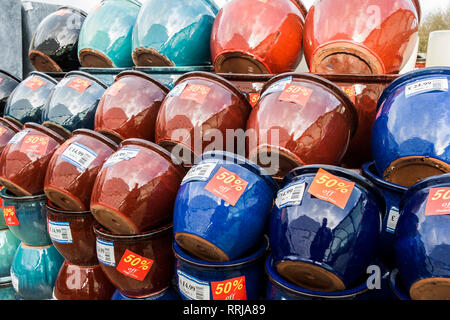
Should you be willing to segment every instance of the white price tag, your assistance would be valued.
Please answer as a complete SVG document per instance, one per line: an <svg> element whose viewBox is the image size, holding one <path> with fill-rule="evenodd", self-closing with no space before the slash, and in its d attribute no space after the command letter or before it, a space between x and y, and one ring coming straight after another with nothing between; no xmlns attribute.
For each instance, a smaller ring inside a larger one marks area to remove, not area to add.
<svg viewBox="0 0 450 320"><path fill-rule="evenodd" d="M190 300L210 300L210 287L208 282L201 281L177 269L178 279L178 284L180 292Z"/></svg>
<svg viewBox="0 0 450 320"><path fill-rule="evenodd" d="M127 161L135 157L136 157L139 152L139 148L129 147L124 147L109 157L103 165L103 167L108 167L122 161Z"/></svg>
<svg viewBox="0 0 450 320"><path fill-rule="evenodd" d="M214 169L216 167L216 163L204 163L195 166L191 168L185 176L182 181L182 184L188 181L194 180L205 181L210 177L211 173Z"/></svg>
<svg viewBox="0 0 450 320"><path fill-rule="evenodd" d="M275 203L279 209L289 206L293 206L301 204L301 203L305 189L305 184L304 180L302 180L288 187L278 191L277 196Z"/></svg>
<svg viewBox="0 0 450 320"><path fill-rule="evenodd" d="M400 214L399 211L399 209L395 207L391 207L390 211L389 212L387 223L386 231L390 233L395 233L396 228Z"/></svg>
<svg viewBox="0 0 450 320"><path fill-rule="evenodd" d="M99 262L112 267L115 267L115 265L114 246L112 242L106 241L99 239L97 239L96 244L97 255Z"/></svg>
<svg viewBox="0 0 450 320"><path fill-rule="evenodd" d="M62 159L72 164L82 171L84 171L88 168L98 155L98 154L89 148L83 145L76 142L74 142L68 146L61 156Z"/></svg>
<svg viewBox="0 0 450 320"><path fill-rule="evenodd" d="M18 143L28 134L29 130L25 129L17 133L9 140L8 144L16 144Z"/></svg>
<svg viewBox="0 0 450 320"><path fill-rule="evenodd" d="M448 80L445 78L438 78L436 79L432 79L417 81L411 84L406 86L405 90L405 94L407 98L421 93L433 91L448 91Z"/></svg>
<svg viewBox="0 0 450 320"><path fill-rule="evenodd" d="M73 242L70 226L71 225L67 222L56 222L49 220L48 227L48 231L51 239L56 242L61 243L69 244Z"/></svg>

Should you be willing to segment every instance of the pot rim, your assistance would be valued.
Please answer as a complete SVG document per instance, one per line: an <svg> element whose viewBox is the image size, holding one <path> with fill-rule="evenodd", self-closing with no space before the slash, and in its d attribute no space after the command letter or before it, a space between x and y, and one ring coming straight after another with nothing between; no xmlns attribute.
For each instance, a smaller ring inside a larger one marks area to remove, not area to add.
<svg viewBox="0 0 450 320"><path fill-rule="evenodd" d="M305 23L306 17L308 13L308 11L301 0L291 0L294 4L299 9L303 16L303 23Z"/></svg>
<svg viewBox="0 0 450 320"><path fill-rule="evenodd" d="M388 285L391 291L401 300L410 300L410 299L397 285L400 279L401 280L399 276L399 270L397 269L393 269L389 274L389 278Z"/></svg>
<svg viewBox="0 0 450 320"><path fill-rule="evenodd" d="M9 287L13 288L12 280L8 280L8 281L1 283L0 284L0 289L4 288ZM10 278L9 276L8 278Z"/></svg>
<svg viewBox="0 0 450 320"><path fill-rule="evenodd" d="M22 80L8 72L2 69L0 69L0 74L3 74L11 78L19 83L22 81Z"/></svg>
<svg viewBox="0 0 450 320"><path fill-rule="evenodd" d="M35 201L40 200L47 199L46 195L45 193L37 195L27 196L16 196L12 194L5 188L4 188L0 190L0 196L2 199L6 199L12 201L20 202L31 201Z"/></svg>
<svg viewBox="0 0 450 320"><path fill-rule="evenodd" d="M75 75L82 76L84 77L92 80L101 86L105 89L109 88L108 87L104 82L92 75L86 72L77 70L72 70L74 71L67 72L63 79L65 79Z"/></svg>
<svg viewBox="0 0 450 320"><path fill-rule="evenodd" d="M388 83L388 84L397 79L400 76L396 74L334 74L316 73L312 73L333 82L352 82L356 84L361 83Z"/></svg>
<svg viewBox="0 0 450 320"><path fill-rule="evenodd" d="M54 13L60 10L67 9L72 10L72 11L80 14L81 15L85 18L86 18L88 14L86 12L79 8L73 6L67 5L62 5L64 6L60 6L57 10L52 13Z"/></svg>
<svg viewBox="0 0 450 320"><path fill-rule="evenodd" d="M375 169L375 162L373 161L363 164L362 169L363 174L370 180L374 183L379 185L392 191L405 193L408 189L408 187L396 184L385 180L380 177L372 170L370 169Z"/></svg>
<svg viewBox="0 0 450 320"><path fill-rule="evenodd" d="M150 72L161 73L169 74L178 73L184 74L188 72L200 71L209 72L213 72L213 68L212 65L207 65L209 66L204 65L206 66L160 66L156 67L142 66L134 66L132 70L144 72Z"/></svg>
<svg viewBox="0 0 450 320"><path fill-rule="evenodd" d="M52 83L56 85L58 82L57 80L47 74L43 72L35 71L31 71L27 76L22 82L24 82L24 81L32 76L39 76L48 80Z"/></svg>
<svg viewBox="0 0 450 320"><path fill-rule="evenodd" d="M419 23L420 24L422 16L422 12L421 7L419 0L412 0L416 9L417 13L418 13L418 17Z"/></svg>
<svg viewBox="0 0 450 320"><path fill-rule="evenodd" d="M86 215L93 214L89 211L67 211L60 208L55 205L48 199L47 200L45 206L47 210L49 210L53 212L54 214L59 215L69 215L72 217L85 217Z"/></svg>
<svg viewBox="0 0 450 320"><path fill-rule="evenodd" d="M89 136L102 142L107 145L115 151L116 151L118 147L118 143L115 142L106 136L96 131L89 129L81 128L73 131L70 137L71 138L78 134Z"/></svg>
<svg viewBox="0 0 450 320"><path fill-rule="evenodd" d="M53 130L37 123L32 122L28 122L24 124L23 129L27 129L28 128L36 130L49 136L55 140L60 144L64 143L69 137L69 136L68 132L66 137L60 135L60 133Z"/></svg>
<svg viewBox="0 0 450 320"><path fill-rule="evenodd" d="M172 222L155 228L149 231L144 232L139 234L130 235L126 235L116 234L108 230L101 225L97 224L93 226L94 233L99 237L112 241L117 241L132 242L149 240L154 239L160 237L173 230L173 223Z"/></svg>
<svg viewBox="0 0 450 320"><path fill-rule="evenodd" d="M152 83L159 87L166 95L170 92L170 89L164 85L154 78L145 73L141 71L135 70L127 70L120 73L115 77L115 81L113 82L117 82L120 78L128 76L133 76L141 78L147 80Z"/></svg>
<svg viewBox="0 0 450 320"><path fill-rule="evenodd" d="M12 130L16 132L16 133L22 130L18 125L10 120L3 117L0 117L0 122L8 127Z"/></svg>
<svg viewBox="0 0 450 320"><path fill-rule="evenodd" d="M219 262L211 262L198 259L194 257L183 251L176 241L174 241L172 246L176 258L191 265L194 265L198 267L217 268L234 268L240 266L249 264L265 256L269 249L269 239L265 235L259 247L249 255L243 258L235 260Z"/></svg>
<svg viewBox="0 0 450 320"><path fill-rule="evenodd" d="M355 135L358 128L358 114L357 110L355 106L346 93L342 91L339 87L332 82L318 75L311 73L305 73L287 72L275 76L265 83L260 92L262 97L264 93L271 85L280 80L288 77L292 77L292 79L296 79L310 81L335 94L336 98L342 102L345 106L349 108L351 114L352 128L352 138Z"/></svg>

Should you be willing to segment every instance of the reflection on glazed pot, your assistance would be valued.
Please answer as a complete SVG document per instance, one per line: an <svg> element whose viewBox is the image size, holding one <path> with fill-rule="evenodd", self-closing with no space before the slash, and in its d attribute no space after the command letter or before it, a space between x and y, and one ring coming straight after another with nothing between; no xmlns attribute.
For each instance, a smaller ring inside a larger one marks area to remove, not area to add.
<svg viewBox="0 0 450 320"><path fill-rule="evenodd" d="M389 284L390 288L395 296L400 300L404 301L411 300L407 291L405 288L399 273L397 269L393 269L390 273L389 280Z"/></svg>
<svg viewBox="0 0 450 320"><path fill-rule="evenodd" d="M3 114L7 101L9 97L13 91L19 84L21 80L14 76L3 70L0 70L0 115L3 116Z"/></svg>
<svg viewBox="0 0 450 320"><path fill-rule="evenodd" d="M7 228L0 230L0 284L11 280L10 274L10 270L13 259L18 247L20 244L20 240Z"/></svg>
<svg viewBox="0 0 450 320"><path fill-rule="evenodd" d="M0 154L9 142L17 132L21 131L23 127L19 124L5 118L0 118Z"/></svg>
<svg viewBox="0 0 450 320"><path fill-rule="evenodd" d="M139 299L140 298L131 298L124 295L118 290L115 291L111 299L112 300L180 300L180 295L172 286L161 292L147 297Z"/></svg>
<svg viewBox="0 0 450 320"><path fill-rule="evenodd" d="M11 281L3 283L0 283L0 301L9 301L16 300L16 295Z"/></svg>

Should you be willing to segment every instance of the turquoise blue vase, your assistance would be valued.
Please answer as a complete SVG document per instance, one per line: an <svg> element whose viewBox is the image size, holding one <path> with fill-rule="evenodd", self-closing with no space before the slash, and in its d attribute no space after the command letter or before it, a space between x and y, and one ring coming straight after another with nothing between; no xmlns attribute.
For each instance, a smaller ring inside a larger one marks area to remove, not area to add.
<svg viewBox="0 0 450 320"><path fill-rule="evenodd" d="M10 282L2 283L0 283L0 301L9 300L16 300L16 296L11 280Z"/></svg>
<svg viewBox="0 0 450 320"><path fill-rule="evenodd" d="M20 243L19 239L13 235L9 229L0 230L0 284L5 282L10 281L10 269L16 250Z"/></svg>

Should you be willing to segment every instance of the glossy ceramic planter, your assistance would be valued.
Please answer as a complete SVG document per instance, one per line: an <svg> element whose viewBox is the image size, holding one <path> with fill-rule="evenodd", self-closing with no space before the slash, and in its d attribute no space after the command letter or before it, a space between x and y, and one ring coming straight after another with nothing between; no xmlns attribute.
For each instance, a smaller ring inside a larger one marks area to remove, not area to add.
<svg viewBox="0 0 450 320"><path fill-rule="evenodd" d="M450 57L446 54L450 49L450 30L437 30L430 32L428 38L427 49L427 53L425 65L426 67L441 66L445 66L450 67Z"/></svg>
<svg viewBox="0 0 450 320"><path fill-rule="evenodd" d="M16 296L11 280L10 282L2 283L0 283L0 301L9 301L16 300Z"/></svg>
<svg viewBox="0 0 450 320"><path fill-rule="evenodd" d="M127 236L117 235L97 227L94 230L97 236L97 255L102 269L113 285L124 295L131 298L145 298L154 295L163 291L170 286L173 275L173 271L174 257L171 249L172 245L172 235L173 229L171 224L145 233L137 235ZM145 270L144 274L135 277L118 270L123 270L120 262L127 260L130 254L134 255L131 262L135 261L135 257L139 257L139 261L148 263L149 268Z"/></svg>
<svg viewBox="0 0 450 320"><path fill-rule="evenodd" d="M14 76L3 70L0 70L0 113L3 117L3 114L7 101L9 97L16 87L20 84L21 80Z"/></svg>
<svg viewBox="0 0 450 320"><path fill-rule="evenodd" d="M111 299L112 300L180 300L180 295L174 288L170 287L160 293L155 294L145 298L140 299L138 298L133 298L127 297L120 293L119 289L115 291Z"/></svg>
<svg viewBox="0 0 450 320"><path fill-rule="evenodd" d="M234 143L234 135L231 141L227 141L227 130L244 130L251 107L244 95L231 83L219 76L204 72L192 72L179 77L174 87L165 98L162 104L157 118L155 136L155 142L165 148L186 165L193 165L195 157L201 155L211 144L211 136L215 138L214 143L221 150L229 149L229 145L237 147ZM226 150L235 152L237 150Z"/></svg>
<svg viewBox="0 0 450 320"><path fill-rule="evenodd" d="M19 124L5 118L0 118L0 153L1 153L8 143L17 132L21 131L23 127Z"/></svg>
<svg viewBox="0 0 450 320"><path fill-rule="evenodd" d="M204 154L188 173L182 183L177 195L173 215L175 240L183 249L196 258L207 261L230 261L242 258L260 242L264 234L277 188L273 180L260 167L237 155L220 151L213 151ZM220 187L221 180L225 181L223 177L229 180ZM205 175L198 175L204 170ZM232 190L226 190L222 188L227 187ZM240 191L234 194L234 190ZM232 181L237 182L232 185Z"/></svg>
<svg viewBox="0 0 450 320"><path fill-rule="evenodd" d="M248 145L249 159L264 167L263 159L269 153L279 161L277 168L273 165L269 173L279 179L291 170L305 164L320 164L338 165L346 152L350 141L356 132L358 125L358 114L350 98L337 86L324 78L310 74L301 74L287 73L274 77L264 85L259 102L253 108L247 123L247 130L252 130L256 136L256 143ZM294 93L289 97L290 89L295 90L300 90L300 94Z"/></svg>
<svg viewBox="0 0 450 320"><path fill-rule="evenodd" d="M55 151L48 165L44 182L44 190L48 198L55 204L64 210L73 211L88 211L90 206L90 200L95 179L105 160L117 150L118 146L115 142L100 133L87 129L78 129L73 132L72 136Z"/></svg>
<svg viewBox="0 0 450 320"><path fill-rule="evenodd" d="M11 269L11 276L14 289L18 299L27 300L48 300L52 299L52 292L60 269L64 261L63 257L60 255L53 245L43 246L29 246L22 243L18 248L14 257Z"/></svg>
<svg viewBox="0 0 450 320"><path fill-rule="evenodd" d="M291 171L284 179L276 201L282 192L292 187L303 188L303 194L299 188L298 202L281 202L273 207L270 222L270 241L274 262L274 266L282 277L295 284L311 290L327 292L340 291L352 288L356 280L364 274L376 255L377 242L381 228L381 221L385 208L384 198L375 186L368 180L352 171L338 167L321 165L308 165ZM320 168L344 181L340 183L347 185L348 199L339 206L331 202L323 200L309 193L312 183L321 179L315 178Z"/></svg>
<svg viewBox="0 0 450 320"><path fill-rule="evenodd" d="M306 18L303 41L305 57L311 72L330 73L386 74L398 73L408 61L415 48L420 20L420 5L418 0L402 0L393 2L389 0L338 0L324 0L314 4L309 10Z"/></svg>
<svg viewBox="0 0 450 320"><path fill-rule="evenodd" d="M65 260L58 274L53 291L53 298L57 300L110 300L115 290L115 288L108 279L102 270L101 266L99 265L84 267L72 264Z"/></svg>
<svg viewBox="0 0 450 320"><path fill-rule="evenodd" d="M15 254L17 249L20 244L20 240L7 228L0 230L0 284L6 282L11 281L10 272L11 265Z"/></svg>
<svg viewBox="0 0 450 320"><path fill-rule="evenodd" d="M210 65L211 61L209 44L212 28L218 9L214 2L210 0L168 0L164 1L150 0L145 2L142 7L133 30L133 61L136 66L191 66Z"/></svg>
<svg viewBox="0 0 450 320"><path fill-rule="evenodd" d="M83 67L79 68L80 71L88 73L100 80L104 83L109 87L110 86L114 83L115 79L116 76L120 73L124 71L129 70L129 68L94 68Z"/></svg>
<svg viewBox="0 0 450 320"><path fill-rule="evenodd" d="M97 106L107 87L103 82L87 73L79 71L73 71L68 73L58 84L49 98L42 113L41 123L46 126L51 127L55 127L60 130L62 129L68 132L83 128L88 129L94 129L94 120Z"/></svg>
<svg viewBox="0 0 450 320"><path fill-rule="evenodd" d="M450 217L448 213L448 198L445 190L450 190L450 174L427 178L409 188L401 202L401 214L397 225L395 243L395 253L398 270L407 291L413 300L450 300L450 257L449 253L450 245L450 236L448 231L450 227ZM445 213L433 215L427 215L427 202L436 197L437 192L434 188L443 188L443 203L439 208Z"/></svg>
<svg viewBox="0 0 450 320"><path fill-rule="evenodd" d="M28 54L31 63L36 70L43 72L64 72L76 70L81 66L78 60L78 41L81 28L86 17L86 13L76 8L72 7L63 6L50 14L40 22L33 34Z"/></svg>
<svg viewBox="0 0 450 320"><path fill-rule="evenodd" d="M30 122L41 123L41 116L45 105L53 89L57 83L55 79L41 72L34 71L29 74L14 90L10 95L7 101L4 112L4 117L23 124Z"/></svg>
<svg viewBox="0 0 450 320"><path fill-rule="evenodd" d="M174 203L178 189L185 172L181 166L173 164L171 156L167 151L155 144L141 139L128 139L120 144L119 150L106 161L97 176L93 189L90 205L91 212L99 223L109 230L123 235L137 234L150 230L172 219Z"/></svg>
<svg viewBox="0 0 450 320"><path fill-rule="evenodd" d="M5 221L12 233L22 242L31 246L44 246L52 243L47 230L46 212L45 207L46 198L45 194L34 196L26 196L20 197L14 196L5 189L0 191L0 196L3 202L3 216L5 212L5 208L13 208L15 217L18 221L12 224L5 219Z"/></svg>
<svg viewBox="0 0 450 320"><path fill-rule="evenodd" d="M134 66L131 55L132 49L132 32L141 6L140 2L133 0L102 0L88 15L84 22L79 36L78 55L80 62L83 67L103 68L128 68Z"/></svg>
<svg viewBox="0 0 450 320"><path fill-rule="evenodd" d="M215 71L221 73L233 73L276 74L294 71L300 63L302 55L302 37L306 12L305 8L300 0L282 0L270 1L248 0L237 0L228 3L221 9L215 21L211 35L211 53L214 65Z"/></svg>
<svg viewBox="0 0 450 320"><path fill-rule="evenodd" d="M79 266L93 266L98 265L96 249L96 237L94 233L93 228L97 223L93 216L89 211L85 212L77 212L63 211L48 201L46 205L46 210L48 225L49 235L53 244L60 254L70 263Z"/></svg>
<svg viewBox="0 0 450 320"><path fill-rule="evenodd" d="M18 196L28 196L42 194L44 189L44 180L48 164L52 156L58 147L64 142L67 137L52 130L36 123L26 123L23 130L17 133L9 142L3 150L0 156L0 184L6 187L9 191Z"/></svg>
<svg viewBox="0 0 450 320"><path fill-rule="evenodd" d="M147 74L159 82L167 87L171 90L174 86L176 81L184 74L190 72L198 71L209 72L213 72L213 66L183 66L181 67L134 67L134 70L143 72Z"/></svg>
<svg viewBox="0 0 450 320"><path fill-rule="evenodd" d="M107 89L99 103L95 117L95 130L107 135L109 135L117 139L139 138L154 142L155 127L156 119L162 102L169 91L169 89L151 77L142 72L134 71L125 71L118 75L113 86Z"/></svg>
<svg viewBox="0 0 450 320"><path fill-rule="evenodd" d="M239 259L223 262L209 262L192 257L187 253L176 243L174 243L174 250L176 258L176 274L178 289L183 300L258 300L263 296L264 286L264 262L269 245L266 238L261 238L259 242L248 255Z"/></svg>
<svg viewBox="0 0 450 320"><path fill-rule="evenodd" d="M450 172L450 114L447 109L450 101L449 81L450 77L450 67L435 67L422 69L405 74L390 84L384 91L378 102L378 113L374 123L372 135L372 151L377 171L382 179L401 185L410 186L426 177Z"/></svg>
<svg viewBox="0 0 450 320"><path fill-rule="evenodd" d="M400 276L398 272L398 269L395 269L390 272L389 283L390 288L395 296L396 296L398 300L407 301L407 300L411 300L408 293L405 289L404 285Z"/></svg>

